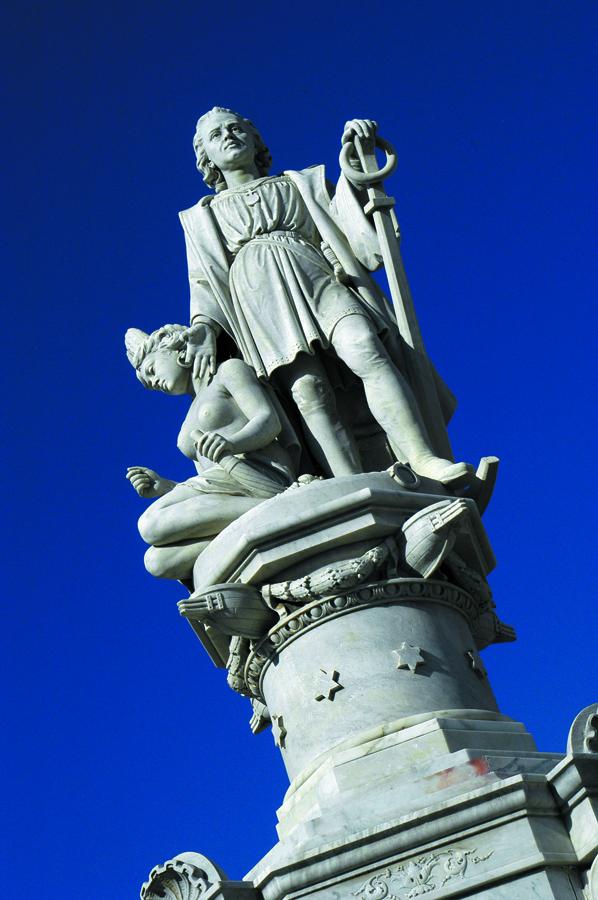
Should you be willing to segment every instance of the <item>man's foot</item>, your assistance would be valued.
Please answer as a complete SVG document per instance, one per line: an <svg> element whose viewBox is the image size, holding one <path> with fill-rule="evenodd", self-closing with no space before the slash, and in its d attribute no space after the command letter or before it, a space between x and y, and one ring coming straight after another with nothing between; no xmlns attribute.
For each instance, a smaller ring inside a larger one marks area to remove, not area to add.
<svg viewBox="0 0 598 900"><path fill-rule="evenodd" d="M415 472L422 477L429 478L451 487L457 487L469 478L470 478L473 472L473 467L463 462L453 463L449 460L438 457L431 456L424 459L414 460L411 464Z"/></svg>

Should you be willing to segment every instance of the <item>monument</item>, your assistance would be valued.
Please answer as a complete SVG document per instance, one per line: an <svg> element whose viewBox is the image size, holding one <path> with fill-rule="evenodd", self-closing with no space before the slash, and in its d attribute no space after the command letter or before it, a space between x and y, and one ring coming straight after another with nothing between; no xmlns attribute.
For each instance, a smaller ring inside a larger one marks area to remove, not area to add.
<svg viewBox="0 0 598 900"><path fill-rule="evenodd" d="M141 900L283 900L308 895L319 900L410 900L414 898L598 898L598 704L582 710L571 727L566 755L538 751L525 727L499 711L480 652L491 643L514 641L515 633L497 614L487 579L496 561L481 519L497 478L498 459L487 455L475 466L454 460L447 429L456 401L426 354L401 258L398 222L383 183L396 166L396 153L369 119L348 122L342 135L339 182L332 187L322 166L270 176L271 157L263 138L250 120L219 106L199 118L194 144L198 167L212 193L180 214L186 240L191 300L190 323L126 332L127 355L144 387L192 397L177 446L194 464L194 475L179 484L138 465L126 473L139 496L154 500L138 521L150 574L180 581L189 594L177 606L215 665L226 671L229 686L250 700L252 731L270 728L291 781L278 813L278 843L241 881L233 881L199 852L183 852L153 869L141 889ZM370 273L384 267L391 298L386 297ZM385 154L385 165L378 164L376 146Z"/></svg>

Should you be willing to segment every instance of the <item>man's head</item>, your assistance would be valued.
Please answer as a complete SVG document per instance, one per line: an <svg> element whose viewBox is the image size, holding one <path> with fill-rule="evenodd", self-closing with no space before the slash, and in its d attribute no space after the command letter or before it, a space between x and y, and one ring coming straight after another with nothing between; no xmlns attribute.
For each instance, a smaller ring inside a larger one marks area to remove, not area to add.
<svg viewBox="0 0 598 900"><path fill-rule="evenodd" d="M271 156L260 134L251 121L228 109L220 107L215 107L198 120L193 144L196 155L197 167L203 175L205 183L217 192L226 188L226 171L231 169L253 171L257 177L268 175L271 164Z"/></svg>

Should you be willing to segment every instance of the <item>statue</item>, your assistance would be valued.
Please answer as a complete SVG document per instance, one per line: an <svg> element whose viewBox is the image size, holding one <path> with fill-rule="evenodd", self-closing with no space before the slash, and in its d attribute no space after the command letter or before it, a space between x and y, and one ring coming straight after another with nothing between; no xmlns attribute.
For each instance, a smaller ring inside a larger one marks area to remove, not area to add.
<svg viewBox="0 0 598 900"><path fill-rule="evenodd" d="M193 398L178 438L178 447L184 455L193 460L199 473L180 484L163 478L151 469L135 466L127 469L127 477L141 497L158 498L139 519L140 535L151 545L145 556L146 569L155 576L188 581L197 558L212 537L263 499L282 491L292 483L297 445L292 431L282 411L248 365L237 358L222 363L214 373L205 370L201 376L194 376L185 361L188 333L182 325L165 325L148 335L139 329L128 329L126 336L127 355L141 382L148 388L172 395L188 394ZM212 463L205 469L199 461L203 455Z"/></svg>
<svg viewBox="0 0 598 900"><path fill-rule="evenodd" d="M260 379L270 380L282 395L294 399L312 453L326 474L343 475L362 470L350 430L341 422L325 368L332 358L362 383L370 412L386 435L397 459L407 461L416 473L448 485L462 482L471 468L441 456L434 447L412 389L400 367L401 346L396 323L386 299L368 272L380 267L381 257L375 231L363 212L360 194L342 174L335 196L331 199L322 165L269 177L270 153L252 122L229 110L217 106L198 120L194 143L198 168L216 193L180 214L186 238L191 296L191 315L187 359L197 374L214 369L217 340L224 331ZM374 140L377 125L369 120L354 120L346 124L343 141L359 136L366 146ZM439 378L436 385L447 417L453 401Z"/></svg>
<svg viewBox="0 0 598 900"><path fill-rule="evenodd" d="M191 325L165 325L149 334L133 327L124 337L128 358L145 388L193 398L176 442L197 473L179 484L146 467L130 466L126 475L139 495L154 501L139 518L140 534L149 545L144 562L151 575L180 581L191 594L178 604L217 665L227 665L232 686L261 703L264 699L241 672L254 646L280 619L297 614L308 601L328 603L329 596L375 578L445 579L472 595L473 631L480 646L514 636L496 617L485 579L495 561L479 517L492 492L498 460L486 456L475 474L469 464L452 462L446 427L455 402L426 357L398 251L398 228L380 180L391 164L377 171L374 144L393 156L371 120L351 120L344 129L340 179L335 193L328 187L322 166L269 177L270 154L254 124L231 111L217 106L198 121L194 144L198 167L215 193L180 214L186 237L191 294ZM385 262L396 315L369 273ZM387 440L385 452L377 445L363 466L364 433Z"/></svg>
<svg viewBox="0 0 598 900"><path fill-rule="evenodd" d="M499 618L487 579L496 561L481 518L495 483L498 459L484 456L477 469L453 459L446 429L455 401L427 356L400 256L398 225L382 182L396 164L396 155L370 120L352 120L345 126L340 157L341 176L335 191L327 184L322 166L270 176L270 153L251 121L217 106L198 120L194 143L198 166L213 193L183 213L191 293L190 325L165 325L150 334L129 328L125 340L129 360L145 388L191 397L177 446L196 466L196 474L179 484L141 466L130 467L126 475L139 495L154 500L138 520L150 574L180 581L189 592L176 605L231 688L251 701L250 730L270 728L291 782L278 813L278 843L242 881L230 881L204 856L185 852L154 868L140 895L145 899L165 896L284 900L297 896L329 897L504 896L573 897L572 872L598 848L591 791L595 781L597 704L587 707L573 726L566 758L540 753L523 725L500 713L480 651L515 639L515 630ZM384 265L392 307L369 273ZM379 169L375 147L387 155Z"/></svg>
<svg viewBox="0 0 598 900"><path fill-rule="evenodd" d="M144 386L173 394L188 393L194 398L178 438L179 449L195 463L198 474L179 485L142 466L130 467L126 475L141 496L157 499L139 519L140 534L151 545L144 558L147 570L158 577L178 579L192 590L197 589L198 560L215 536L267 498L316 475L335 478L358 475L364 471L360 425L364 420L388 441L386 455L378 450L366 460L378 472L396 460L428 497L469 495L483 509L493 486L497 460L485 457L475 477L469 464L452 462L445 428L455 401L425 356L424 385L415 364L417 327L408 289L393 282L401 268L400 257L387 249L399 232L394 219L389 219L395 235L386 235L380 213L395 202L380 193L379 171L370 176L375 144L387 149L372 120L352 120L345 125L340 179L335 193L329 188L322 165L269 177L270 153L253 123L230 110L217 106L198 120L194 143L198 168L215 193L180 214L186 238L191 295L191 325L166 325L150 334L130 328L126 337L127 355ZM397 317L369 273L385 261ZM420 552L437 558L431 531ZM402 520L392 525L402 525L414 511L407 503ZM405 549L406 565L413 554Z"/></svg>

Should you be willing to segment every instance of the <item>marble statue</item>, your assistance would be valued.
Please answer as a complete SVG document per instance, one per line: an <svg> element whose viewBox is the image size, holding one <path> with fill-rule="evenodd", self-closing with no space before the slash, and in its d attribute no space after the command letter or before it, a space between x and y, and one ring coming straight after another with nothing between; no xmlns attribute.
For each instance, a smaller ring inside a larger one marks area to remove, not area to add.
<svg viewBox="0 0 598 900"><path fill-rule="evenodd" d="M228 109L216 107L199 119L194 141L198 167L208 185L217 192L180 214L186 238L191 296L191 324L187 358L197 372L215 368L217 339L223 331L233 340L241 355L261 379L269 379L296 404L310 448L324 472L340 475L361 471L357 451L338 415L335 398L326 375L324 351L362 382L371 414L384 431L397 458L408 461L416 473L447 483L463 480L468 467L437 455L413 392L399 365L401 347L391 309L369 272L379 268L381 259L375 232L363 213L359 194L343 174L332 199L322 165L269 177L270 153L253 123ZM374 139L377 125L369 120L352 120L345 125L344 143L359 135L366 144ZM452 403L445 386L436 379L446 410Z"/></svg>
<svg viewBox="0 0 598 900"><path fill-rule="evenodd" d="M456 402L427 356L401 258L397 219L383 183L396 164L396 155L370 119L351 119L342 133L339 184L330 186L322 166L270 176L271 155L251 121L221 106L200 117L193 142L198 167L212 193L179 215L185 232L191 299L190 324L126 331L126 353L143 387L191 398L177 444L196 472L179 484L144 466L130 466L126 475L138 495L153 501L138 520L141 537L150 545L144 560L150 574L179 581L188 592L176 605L216 666L227 671L227 684L252 702L251 731L270 729L292 782L278 811L278 842L242 881L232 881L202 854L184 852L153 868L140 898L181 897L197 900L289 900L293 897L411 900L427 893L439 898L598 900L598 706L591 704L574 721L565 755L539 752L524 726L500 713L480 650L515 640L515 630L498 618L488 579L496 561L481 518L494 488L499 460L485 456L477 467L454 461L446 428ZM392 305L370 274L383 266ZM387 156L379 168L376 147Z"/></svg>
<svg viewBox="0 0 598 900"><path fill-rule="evenodd" d="M146 569L158 577L188 580L195 561L212 537L263 499L282 491L292 483L297 445L295 437L281 409L250 367L240 359L231 359L222 363L215 372L206 370L195 376L185 361L189 330L180 325L165 325L150 334L131 328L126 333L127 356L144 386L172 395L188 394L193 398L178 437L178 446L182 453L195 462L198 474L178 484L145 467L133 466L128 469L127 476L140 497L157 498L139 519L139 530L145 541L151 545L145 556ZM206 467L199 461L202 456L210 462Z"/></svg>
<svg viewBox="0 0 598 900"><path fill-rule="evenodd" d="M341 479L389 467L400 495L419 490L417 529L411 524L401 553L406 571L418 571L420 556L430 561L422 570L428 576L442 560L451 565L455 513L425 514L426 506L446 495L470 498L482 510L489 498L496 474L497 459L484 457L476 474L470 465L452 462L446 428L455 400L429 362L418 333L408 286L392 280L401 269L393 201L381 192L377 169L373 146L391 147L378 136L376 122L356 119L347 123L342 136L341 174L336 190L331 189L322 166L270 176L271 156L261 136L250 120L217 106L198 120L194 143L198 169L215 192L180 214L186 240L191 296L190 325L165 325L150 334L129 328L125 340L128 357L144 387L193 398L178 438L178 447L196 466L197 474L178 484L145 467L131 466L126 475L140 496L155 500L139 519L139 532L150 546L145 556L146 569L155 576L181 580L192 592L205 586L203 554L215 537L268 498L318 477ZM395 311L369 273L383 264L387 267ZM397 496L402 513L392 519L392 530L404 527L415 507ZM203 610L203 625L209 629L219 618L218 610L204 609L200 597L188 609ZM226 634L241 634L227 615ZM355 561L372 547L355 547ZM441 529L428 523L447 517Z"/></svg>

